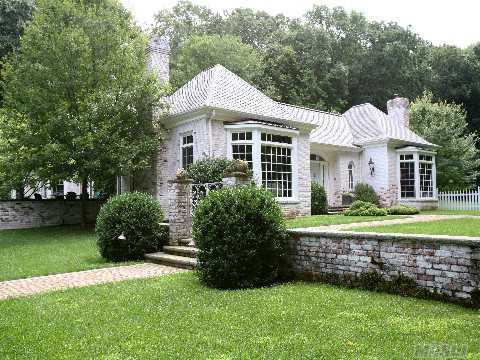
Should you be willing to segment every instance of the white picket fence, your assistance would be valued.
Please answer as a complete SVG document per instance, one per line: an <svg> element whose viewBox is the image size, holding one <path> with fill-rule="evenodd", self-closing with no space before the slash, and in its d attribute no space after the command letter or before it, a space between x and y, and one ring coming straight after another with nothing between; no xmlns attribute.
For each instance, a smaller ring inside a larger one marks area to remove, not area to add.
<svg viewBox="0 0 480 360"><path fill-rule="evenodd" d="M480 186L475 190L454 191L446 192L438 192L439 208L449 210L480 210Z"/></svg>

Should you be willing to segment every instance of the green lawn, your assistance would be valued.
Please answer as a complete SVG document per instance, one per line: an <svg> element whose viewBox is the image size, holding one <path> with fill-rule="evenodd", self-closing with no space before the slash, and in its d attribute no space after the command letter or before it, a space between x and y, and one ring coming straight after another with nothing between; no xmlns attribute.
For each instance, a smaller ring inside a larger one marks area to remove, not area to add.
<svg viewBox="0 0 480 360"><path fill-rule="evenodd" d="M372 232L389 233L402 233L423 234L446 235L471 236L480 237L480 217L478 218L467 218L453 219L437 221L406 224L371 227L363 227L352 229L352 231Z"/></svg>
<svg viewBox="0 0 480 360"><path fill-rule="evenodd" d="M480 312L455 305L351 289L338 288L325 284L300 282L253 290L222 291L205 288L199 284L193 273L182 273L155 279L141 280L76 289L28 298L0 301L0 359L7 359L235 359L261 358L266 359L412 359L421 347L441 346L467 350L471 359L480 357L480 343L478 339L480 323Z"/></svg>
<svg viewBox="0 0 480 360"><path fill-rule="evenodd" d="M93 230L83 230L78 227L65 226L61 227L27 229L15 230L0 230L0 281L49 274L84 270L115 265L101 258L96 247L96 238Z"/></svg>
<svg viewBox="0 0 480 360"><path fill-rule="evenodd" d="M346 224L359 222L363 222L394 219L401 218L405 216L355 216L333 215L313 215L315 216L300 217L293 219L287 220L287 227L292 228L314 227L321 226L329 225Z"/></svg>

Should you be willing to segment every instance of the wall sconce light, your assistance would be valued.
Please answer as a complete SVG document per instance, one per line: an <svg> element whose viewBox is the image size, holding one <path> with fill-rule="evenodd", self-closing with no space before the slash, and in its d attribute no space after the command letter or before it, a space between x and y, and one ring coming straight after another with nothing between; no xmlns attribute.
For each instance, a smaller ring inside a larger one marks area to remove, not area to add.
<svg viewBox="0 0 480 360"><path fill-rule="evenodd" d="M374 176L375 172L375 164L371 157L368 163L370 171L370 175L373 176Z"/></svg>

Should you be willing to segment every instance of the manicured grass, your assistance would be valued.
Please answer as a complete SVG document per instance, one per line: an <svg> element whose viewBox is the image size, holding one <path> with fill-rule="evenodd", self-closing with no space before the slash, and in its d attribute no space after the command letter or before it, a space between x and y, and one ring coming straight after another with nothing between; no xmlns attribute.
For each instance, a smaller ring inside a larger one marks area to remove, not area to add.
<svg viewBox="0 0 480 360"><path fill-rule="evenodd" d="M472 359L480 357L480 343L478 339L480 312L454 305L363 291L354 289L350 290L317 283L293 283L255 290L222 291L205 288L199 284L193 273L182 273L161 278L135 281L76 289L28 298L0 301L1 320L0 325L0 358L5 359L235 359L261 358L266 359L413 359L420 349L430 346L466 350Z"/></svg>
<svg viewBox="0 0 480 360"><path fill-rule="evenodd" d="M314 216L300 217L293 219L287 220L287 227L291 228L295 228L312 227L352 223L373 221L395 219L405 217L403 216L355 216L333 215L312 215Z"/></svg>
<svg viewBox="0 0 480 360"><path fill-rule="evenodd" d="M480 216L480 210L430 210L428 211L422 211L421 214L434 215L475 215Z"/></svg>
<svg viewBox="0 0 480 360"><path fill-rule="evenodd" d="M373 227L363 227L352 229L352 231L372 232L389 233L401 233L447 235L470 236L480 237L480 217L478 218L464 218L427 222L383 226Z"/></svg>
<svg viewBox="0 0 480 360"><path fill-rule="evenodd" d="M84 270L115 265L101 258L96 246L96 238L92 229L84 230L78 227L67 226L59 227L11 230L0 230L0 281L49 274Z"/></svg>

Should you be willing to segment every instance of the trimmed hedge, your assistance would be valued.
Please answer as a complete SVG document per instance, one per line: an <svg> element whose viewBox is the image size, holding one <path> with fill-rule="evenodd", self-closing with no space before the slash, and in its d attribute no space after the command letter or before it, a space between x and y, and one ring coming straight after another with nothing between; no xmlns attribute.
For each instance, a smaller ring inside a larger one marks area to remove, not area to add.
<svg viewBox="0 0 480 360"><path fill-rule="evenodd" d="M399 204L394 206L387 209L387 213L390 215L411 215L418 214L420 211L416 208L415 207L403 204Z"/></svg>
<svg viewBox="0 0 480 360"><path fill-rule="evenodd" d="M328 213L328 208L327 195L325 190L323 186L315 182L312 182L311 189L311 215L319 215Z"/></svg>
<svg viewBox="0 0 480 360"><path fill-rule="evenodd" d="M369 185L364 183L359 183L355 186L354 193L354 197L355 201L359 201L368 202L377 205L379 204L379 200L377 195L375 191L372 186Z"/></svg>
<svg viewBox="0 0 480 360"><path fill-rule="evenodd" d="M344 211L344 215L349 216L386 216L387 212L386 209L382 209L373 204L369 202L359 201L355 201L348 209Z"/></svg>
<svg viewBox="0 0 480 360"><path fill-rule="evenodd" d="M286 264L287 244L286 226L282 214L281 209L269 191L253 186L242 186L244 187L224 188L213 191L199 203L195 211L193 221L193 235L196 244L199 249L198 260L198 272L200 280L208 286L225 289L258 287L271 284L283 278L287 268Z"/></svg>
<svg viewBox="0 0 480 360"><path fill-rule="evenodd" d="M98 236L97 245L103 258L114 261L121 261L142 259L146 253L155 252L159 250L168 240L168 229L159 224L165 218L160 205L151 195L143 193L131 192L110 198L102 207L97 218L96 227L96 232ZM118 238L123 234L125 239Z"/></svg>

